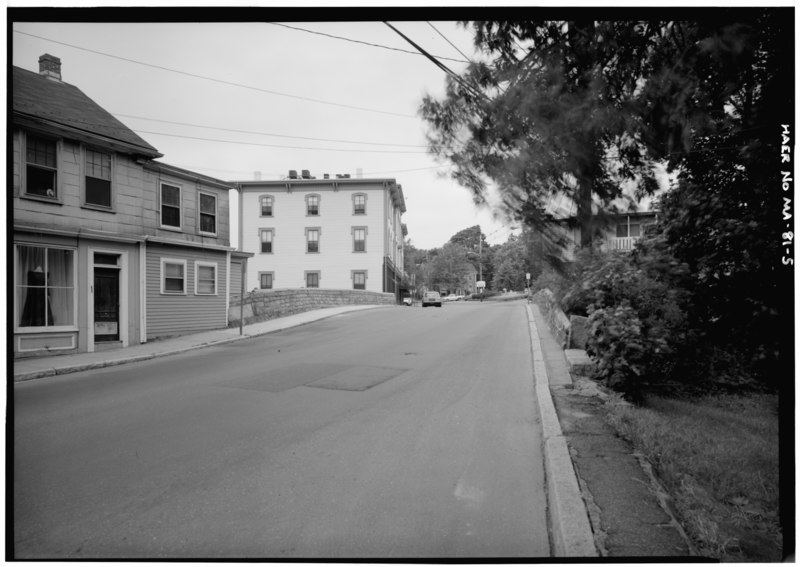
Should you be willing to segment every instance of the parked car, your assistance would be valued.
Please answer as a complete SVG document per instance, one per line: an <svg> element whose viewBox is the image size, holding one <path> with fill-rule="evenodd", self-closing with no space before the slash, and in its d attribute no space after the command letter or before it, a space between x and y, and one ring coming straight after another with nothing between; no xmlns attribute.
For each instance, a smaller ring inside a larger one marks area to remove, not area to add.
<svg viewBox="0 0 800 567"><path fill-rule="evenodd" d="M433 291L428 291L423 295L422 302L422 307L433 305L437 307L442 307L442 300L439 292Z"/></svg>
<svg viewBox="0 0 800 567"><path fill-rule="evenodd" d="M447 301L457 301L461 298L459 296L453 293L452 293L445 297L446 302Z"/></svg>

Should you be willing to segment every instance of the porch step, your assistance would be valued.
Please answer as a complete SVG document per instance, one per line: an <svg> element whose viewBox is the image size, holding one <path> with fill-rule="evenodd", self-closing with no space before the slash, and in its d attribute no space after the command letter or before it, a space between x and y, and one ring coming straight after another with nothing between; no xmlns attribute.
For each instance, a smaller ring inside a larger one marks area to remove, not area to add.
<svg viewBox="0 0 800 567"><path fill-rule="evenodd" d="M122 341L102 341L94 343L94 351L99 352L118 349L123 347Z"/></svg>

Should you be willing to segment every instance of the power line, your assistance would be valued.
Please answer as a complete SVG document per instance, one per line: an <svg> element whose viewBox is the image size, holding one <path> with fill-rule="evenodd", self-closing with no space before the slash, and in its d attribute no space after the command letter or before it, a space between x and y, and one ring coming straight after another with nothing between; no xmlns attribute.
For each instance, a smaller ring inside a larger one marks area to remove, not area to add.
<svg viewBox="0 0 800 567"><path fill-rule="evenodd" d="M355 110L416 119L417 116L350 105L284 93L261 88L250 85L243 84L192 73L144 62L90 49L25 32L14 29L14 33L24 35L87 52L152 68L226 85L289 98Z"/></svg>
<svg viewBox="0 0 800 567"><path fill-rule="evenodd" d="M331 148L318 148L287 146L250 142L216 139L165 133L142 130L132 130L140 134L147 134L209 142L223 143L287 149L323 151L349 152L372 153L407 154L427 154L428 152L422 151L418 152L412 151L376 150L368 150L356 148L351 149Z"/></svg>
<svg viewBox="0 0 800 567"><path fill-rule="evenodd" d="M266 22L269 24L284 27L290 29L341 40L364 45L415 55L421 55L421 53L372 43L348 38L325 33L292 26L285 24L273 22ZM439 56L440 59L463 63L467 63L470 61L464 61L447 57ZM468 59L462 52L461 54L467 59Z"/></svg>
<svg viewBox="0 0 800 567"><path fill-rule="evenodd" d="M469 57L466 55L456 46L439 30L429 21L425 22L438 33L438 34L467 60L464 62L469 62ZM439 57L439 59L448 59L443 57ZM454 61L456 60L450 59Z"/></svg>
<svg viewBox="0 0 800 567"><path fill-rule="evenodd" d="M480 98L488 99L488 97L464 81L460 76L450 69L429 53L389 23L384 21L385 24L403 38L437 66L472 93Z"/></svg>
<svg viewBox="0 0 800 567"><path fill-rule="evenodd" d="M382 146L407 147L418 148L428 148L428 145L412 144L399 144L335 139L319 138L287 135L264 132L217 127L174 121L164 120L124 114L113 114L116 116L169 124L229 132L267 136L305 140L365 145Z"/></svg>

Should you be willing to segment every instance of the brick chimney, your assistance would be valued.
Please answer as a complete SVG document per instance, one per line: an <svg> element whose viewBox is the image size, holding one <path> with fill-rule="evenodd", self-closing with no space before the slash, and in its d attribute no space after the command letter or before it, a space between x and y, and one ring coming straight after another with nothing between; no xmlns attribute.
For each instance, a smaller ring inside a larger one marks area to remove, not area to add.
<svg viewBox="0 0 800 567"><path fill-rule="evenodd" d="M61 81L61 60L57 57L47 54L45 54L39 57L39 74L59 81Z"/></svg>

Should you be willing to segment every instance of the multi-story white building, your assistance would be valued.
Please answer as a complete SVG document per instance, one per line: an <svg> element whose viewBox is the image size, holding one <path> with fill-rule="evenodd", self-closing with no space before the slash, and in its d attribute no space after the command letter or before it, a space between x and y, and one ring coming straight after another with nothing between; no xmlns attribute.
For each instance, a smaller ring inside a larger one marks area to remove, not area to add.
<svg viewBox="0 0 800 567"><path fill-rule="evenodd" d="M239 193L239 250L256 254L248 263L246 289L310 288L355 289L399 294L403 273L403 247L406 228L400 217L406 210L402 187L393 179L367 179L343 177L315 179L304 170L301 178L291 171L288 179L277 181L245 181L236 183Z"/></svg>

